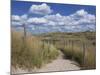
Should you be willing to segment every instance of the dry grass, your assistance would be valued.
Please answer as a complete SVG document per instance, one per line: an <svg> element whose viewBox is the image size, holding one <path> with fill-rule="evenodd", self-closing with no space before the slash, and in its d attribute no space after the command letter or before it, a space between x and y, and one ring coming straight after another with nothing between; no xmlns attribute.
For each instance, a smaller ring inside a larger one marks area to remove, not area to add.
<svg viewBox="0 0 100 75"><path fill-rule="evenodd" d="M59 32L44 34L43 38L50 37L52 39L56 39L59 41L56 41L55 46L56 47L62 50L66 57L66 58L77 61L80 65L82 68L83 69L95 69L96 67L96 32L93 32L87 31L85 32L70 33L65 32L63 33ZM82 57L84 57L83 50L85 50L85 58ZM73 42L73 47L72 44L72 40Z"/></svg>
<svg viewBox="0 0 100 75"><path fill-rule="evenodd" d="M73 50L71 46L69 47L64 48L63 52L65 54L66 58L71 59L77 61L80 65L82 67L82 69L95 69L96 68L96 55L95 55L95 47L92 44L89 43L89 41L87 41L88 43L85 44L85 57L83 53L83 46L81 46L77 44L77 42L75 43L75 46L73 47ZM83 43L83 42L82 42ZM88 45L87 44L88 44ZM78 45L78 46L77 46Z"/></svg>
<svg viewBox="0 0 100 75"><path fill-rule="evenodd" d="M11 50L12 54L11 52L12 59L11 63L13 67L17 68L17 67L21 68L25 68L29 69L37 67L35 68L39 68L44 64L54 59L58 56L58 52L56 48L52 45L49 45L45 43L44 44L36 37L31 36L27 36L26 39L23 39L23 37L22 33L16 32L12 32L12 40L11 38L12 42L12 46L11 44L12 52Z"/></svg>
<svg viewBox="0 0 100 75"><path fill-rule="evenodd" d="M23 41L22 35L23 37L22 33L14 32L12 32L12 64L15 68L17 66L19 67L30 68L28 69L36 67L39 68L44 64L48 62L49 62L57 57L59 53L58 52L57 48L62 49L63 49L63 53L65 54L66 58L77 61L80 65L82 68L83 69L95 69L96 67L96 58L95 51L96 53L95 46L95 32L91 33L93 32L75 33L70 34L64 33L56 34L58 33L52 34L53 33L44 36L42 35L36 37L32 36L29 36ZM41 38L45 38L49 36L52 39L58 39L56 38L60 39L62 39L55 43L55 45L46 43L47 42L43 43L41 40ZM83 42L85 45L85 57L83 61L83 58ZM72 41L74 40L73 47L72 45ZM66 41L66 45L65 47L64 41ZM62 37L63 35L63 39ZM42 36L44 37L41 37Z"/></svg>

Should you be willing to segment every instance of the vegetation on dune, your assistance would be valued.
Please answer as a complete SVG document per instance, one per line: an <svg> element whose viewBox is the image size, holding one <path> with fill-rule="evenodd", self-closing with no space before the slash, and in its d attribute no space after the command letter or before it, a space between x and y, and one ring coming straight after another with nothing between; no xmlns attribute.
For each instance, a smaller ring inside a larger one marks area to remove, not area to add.
<svg viewBox="0 0 100 75"><path fill-rule="evenodd" d="M83 57L82 59L83 56L81 51L78 51L74 50L74 52L69 48L65 48L63 51L64 55L65 53L65 58L74 60L78 62L80 64L82 64L83 59L82 61Z"/></svg>
<svg viewBox="0 0 100 75"><path fill-rule="evenodd" d="M12 32L12 46L11 44L12 52L11 50L12 54L11 52L12 56L11 54L12 58L12 62L11 62L13 67L17 68L17 67L21 68L25 68L29 69L37 67L38 68L42 66L43 64L48 62L53 59L55 59L58 55L59 54L57 49L52 45L48 45L47 43L42 43L38 38L31 36L27 36L24 40L22 36L24 36L18 32Z"/></svg>
<svg viewBox="0 0 100 75"><path fill-rule="evenodd" d="M96 40L95 42L96 37L95 36L95 32L91 32L88 31L86 32L69 33L59 33L61 32L49 33L41 36L44 38L49 37L52 39L57 39L61 41L56 41L58 42L54 45L58 48L61 49L61 50L64 54L67 59L69 59L74 60L78 62L82 69L92 69L96 68L96 56L95 54L96 50L95 45L96 47ZM84 54L83 50L84 51L85 49L85 56Z"/></svg>
<svg viewBox="0 0 100 75"><path fill-rule="evenodd" d="M63 50L63 54L64 53L66 58L69 59L71 59L77 61L82 69L93 69L97 66L96 65L95 59L96 60L95 56L95 52L91 50L90 51L86 50L86 51L85 55L86 54L84 59L83 52L82 51L78 51L78 50L74 48L72 51L70 48L66 48ZM73 53L73 51L74 51L74 52Z"/></svg>
<svg viewBox="0 0 100 75"><path fill-rule="evenodd" d="M30 68L28 69L32 68L36 68L35 67L39 68L44 64L51 61L52 60L56 58L59 54L59 53L58 49L62 49L61 50L64 54L67 59L71 59L72 60L77 61L82 69L94 69L96 66L96 58L95 51L96 53L95 47L96 43L95 38L95 32L86 32L70 33L62 33L58 32L38 35L36 36L30 36L32 35L25 37L27 38L23 40L23 34L21 34L17 32L12 32L12 47L11 45L12 49L12 66L17 67ZM48 41L47 42L43 42L43 39L49 39L49 44ZM57 40L55 41L50 41L52 40ZM85 56L84 53L84 49L85 51Z"/></svg>

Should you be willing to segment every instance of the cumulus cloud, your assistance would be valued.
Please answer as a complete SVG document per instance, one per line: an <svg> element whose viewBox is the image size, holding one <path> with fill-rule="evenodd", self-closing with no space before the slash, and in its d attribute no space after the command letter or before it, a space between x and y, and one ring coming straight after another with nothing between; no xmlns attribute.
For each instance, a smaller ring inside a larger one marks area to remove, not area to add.
<svg viewBox="0 0 100 75"><path fill-rule="evenodd" d="M88 13L83 9L82 9L78 11L74 14L81 16L87 15Z"/></svg>
<svg viewBox="0 0 100 75"><path fill-rule="evenodd" d="M27 19L27 14L25 14L20 16L18 15L12 15L11 20L13 21L11 22L13 26L16 25L23 25L23 23L27 23L26 24L28 23L26 22L28 18Z"/></svg>
<svg viewBox="0 0 100 75"><path fill-rule="evenodd" d="M21 21L22 24L27 24L28 16L29 15L25 14L21 16L20 15Z"/></svg>
<svg viewBox="0 0 100 75"><path fill-rule="evenodd" d="M54 15L49 15L43 16L47 19L53 21L60 22L58 21L62 21L66 18L65 17L58 13Z"/></svg>
<svg viewBox="0 0 100 75"><path fill-rule="evenodd" d="M12 26L19 26L17 25L21 26L23 24L19 21L20 22L13 21L11 22Z"/></svg>
<svg viewBox="0 0 100 75"><path fill-rule="evenodd" d="M23 14L25 15L20 16L21 20L27 20L28 19L28 15L27 14Z"/></svg>
<svg viewBox="0 0 100 75"><path fill-rule="evenodd" d="M74 32L80 31L84 31L91 30L89 31L94 30L95 30L95 15L90 14L86 11L84 9L80 9L82 10L79 10L74 13L67 16L63 16L59 13L58 13L54 15L47 15L42 18L43 20L44 18L44 20L41 25L44 27L44 26L48 27L43 29L46 30L44 29L48 30L49 29L51 31L60 31L65 32L63 31L68 32L69 30L69 32L73 31L71 32L75 31ZM38 21L42 21L40 17L40 20L38 17ZM38 24L40 23L36 21Z"/></svg>
<svg viewBox="0 0 100 75"><path fill-rule="evenodd" d="M52 13L52 11L50 7L51 6L49 6L45 3L44 3L40 5L32 5L29 10L29 12L35 14L46 15Z"/></svg>
<svg viewBox="0 0 100 75"><path fill-rule="evenodd" d="M20 16L16 15L12 15L11 20L14 21L20 21L20 19L21 21Z"/></svg>
<svg viewBox="0 0 100 75"><path fill-rule="evenodd" d="M96 21L95 15L91 14L90 14L86 11L83 9L79 10L74 13L66 16L64 16L59 13L52 15L46 15L42 17L34 17L28 18L26 22L28 23L26 24L30 26L31 24L31 28L30 28L33 32L37 33L50 32L58 32L56 31L65 32L77 32L90 30L88 31L94 31L95 29L95 19ZM12 17L13 20L17 20L17 23L12 21L12 23L20 25L19 20L23 19L21 18L26 19L27 17L27 15L19 16L15 16L17 15L13 16Z"/></svg>
<svg viewBox="0 0 100 75"><path fill-rule="evenodd" d="M12 23L12 26L18 25L22 25L20 16L16 15L12 15L11 20L12 20L11 25Z"/></svg>
<svg viewBox="0 0 100 75"><path fill-rule="evenodd" d="M48 21L44 18L40 18L34 17L36 18L30 18L26 21L30 24L46 24L47 22Z"/></svg>

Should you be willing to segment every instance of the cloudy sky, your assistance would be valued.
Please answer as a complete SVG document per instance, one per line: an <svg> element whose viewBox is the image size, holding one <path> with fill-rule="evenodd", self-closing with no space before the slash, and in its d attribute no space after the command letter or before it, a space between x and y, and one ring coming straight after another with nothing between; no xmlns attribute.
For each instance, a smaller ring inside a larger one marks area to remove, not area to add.
<svg viewBox="0 0 100 75"><path fill-rule="evenodd" d="M18 30L22 29L23 28L23 24L25 24L27 28L27 31L29 31L33 33L39 33L56 32L76 32L91 31L95 31L96 25L96 21L95 23L96 17L96 7L94 6L79 5L63 4L48 3L36 2L30 2L16 1L12 1L12 6L11 4L12 10L11 9L12 15L12 19L11 17L12 22L10 23L12 23L12 27L14 27Z"/></svg>

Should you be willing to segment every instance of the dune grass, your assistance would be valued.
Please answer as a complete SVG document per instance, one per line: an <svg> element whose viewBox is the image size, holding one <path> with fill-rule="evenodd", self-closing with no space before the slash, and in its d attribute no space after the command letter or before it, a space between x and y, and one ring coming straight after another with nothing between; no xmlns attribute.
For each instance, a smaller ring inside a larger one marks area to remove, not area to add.
<svg viewBox="0 0 100 75"><path fill-rule="evenodd" d="M77 42L75 43L76 45L73 47L73 50L71 47L67 47L63 49L63 53L64 53L66 58L69 59L71 59L78 62L82 70L83 69L95 69L96 65L96 59L95 50L93 49L93 45L89 44L90 45L86 47L85 50L85 56L83 53L82 47L78 46L76 46L77 44ZM89 42L88 40L87 42Z"/></svg>
<svg viewBox="0 0 100 75"><path fill-rule="evenodd" d="M83 69L95 69L96 67L96 32L87 31L83 32L70 33L66 32L58 32L43 34L42 37L44 38L48 37L52 39L50 40L59 40L55 42L55 47L59 49L64 53L65 57L65 58L73 60L79 63L79 66ZM85 56L83 51L83 50L85 50ZM72 43L73 41L73 45Z"/></svg>
<svg viewBox="0 0 100 75"><path fill-rule="evenodd" d="M27 36L25 40L23 40L23 34L21 34L17 32L12 32L12 48L11 46L12 50L12 66L17 67L30 68L28 69L33 68L39 68L44 64L49 62L56 58L59 54L58 49L62 49L63 52L66 58L69 59L73 60L79 63L79 65L81 68L82 69L95 69L96 67L96 58L95 51L96 53L95 46L95 33L90 32L78 33L74 33L70 34L70 35L66 33L65 34L63 33L58 34L56 32L55 35L51 34L48 34L48 36L52 39L58 38L62 39L62 34L63 36L63 40L60 41L60 40L55 43L55 45L46 43L46 42L41 41L41 39L43 39L47 37L47 35L44 36L42 35L35 37L37 36ZM83 48L83 43L85 43L85 57L84 59ZM74 41L73 46L72 48L72 41ZM66 47L64 42L64 41L66 42Z"/></svg>
<svg viewBox="0 0 100 75"><path fill-rule="evenodd" d="M48 45L47 43L44 43L41 41L36 37L32 36L28 36L24 39L23 40L23 35L18 32L12 32L12 36L11 41L12 41L11 48L12 48L11 55L12 59L11 63L13 67L17 68L17 67L21 68L25 68L29 69L34 68L40 68L43 64L47 63L52 60L56 58L58 55L59 54L57 49L52 45Z"/></svg>

